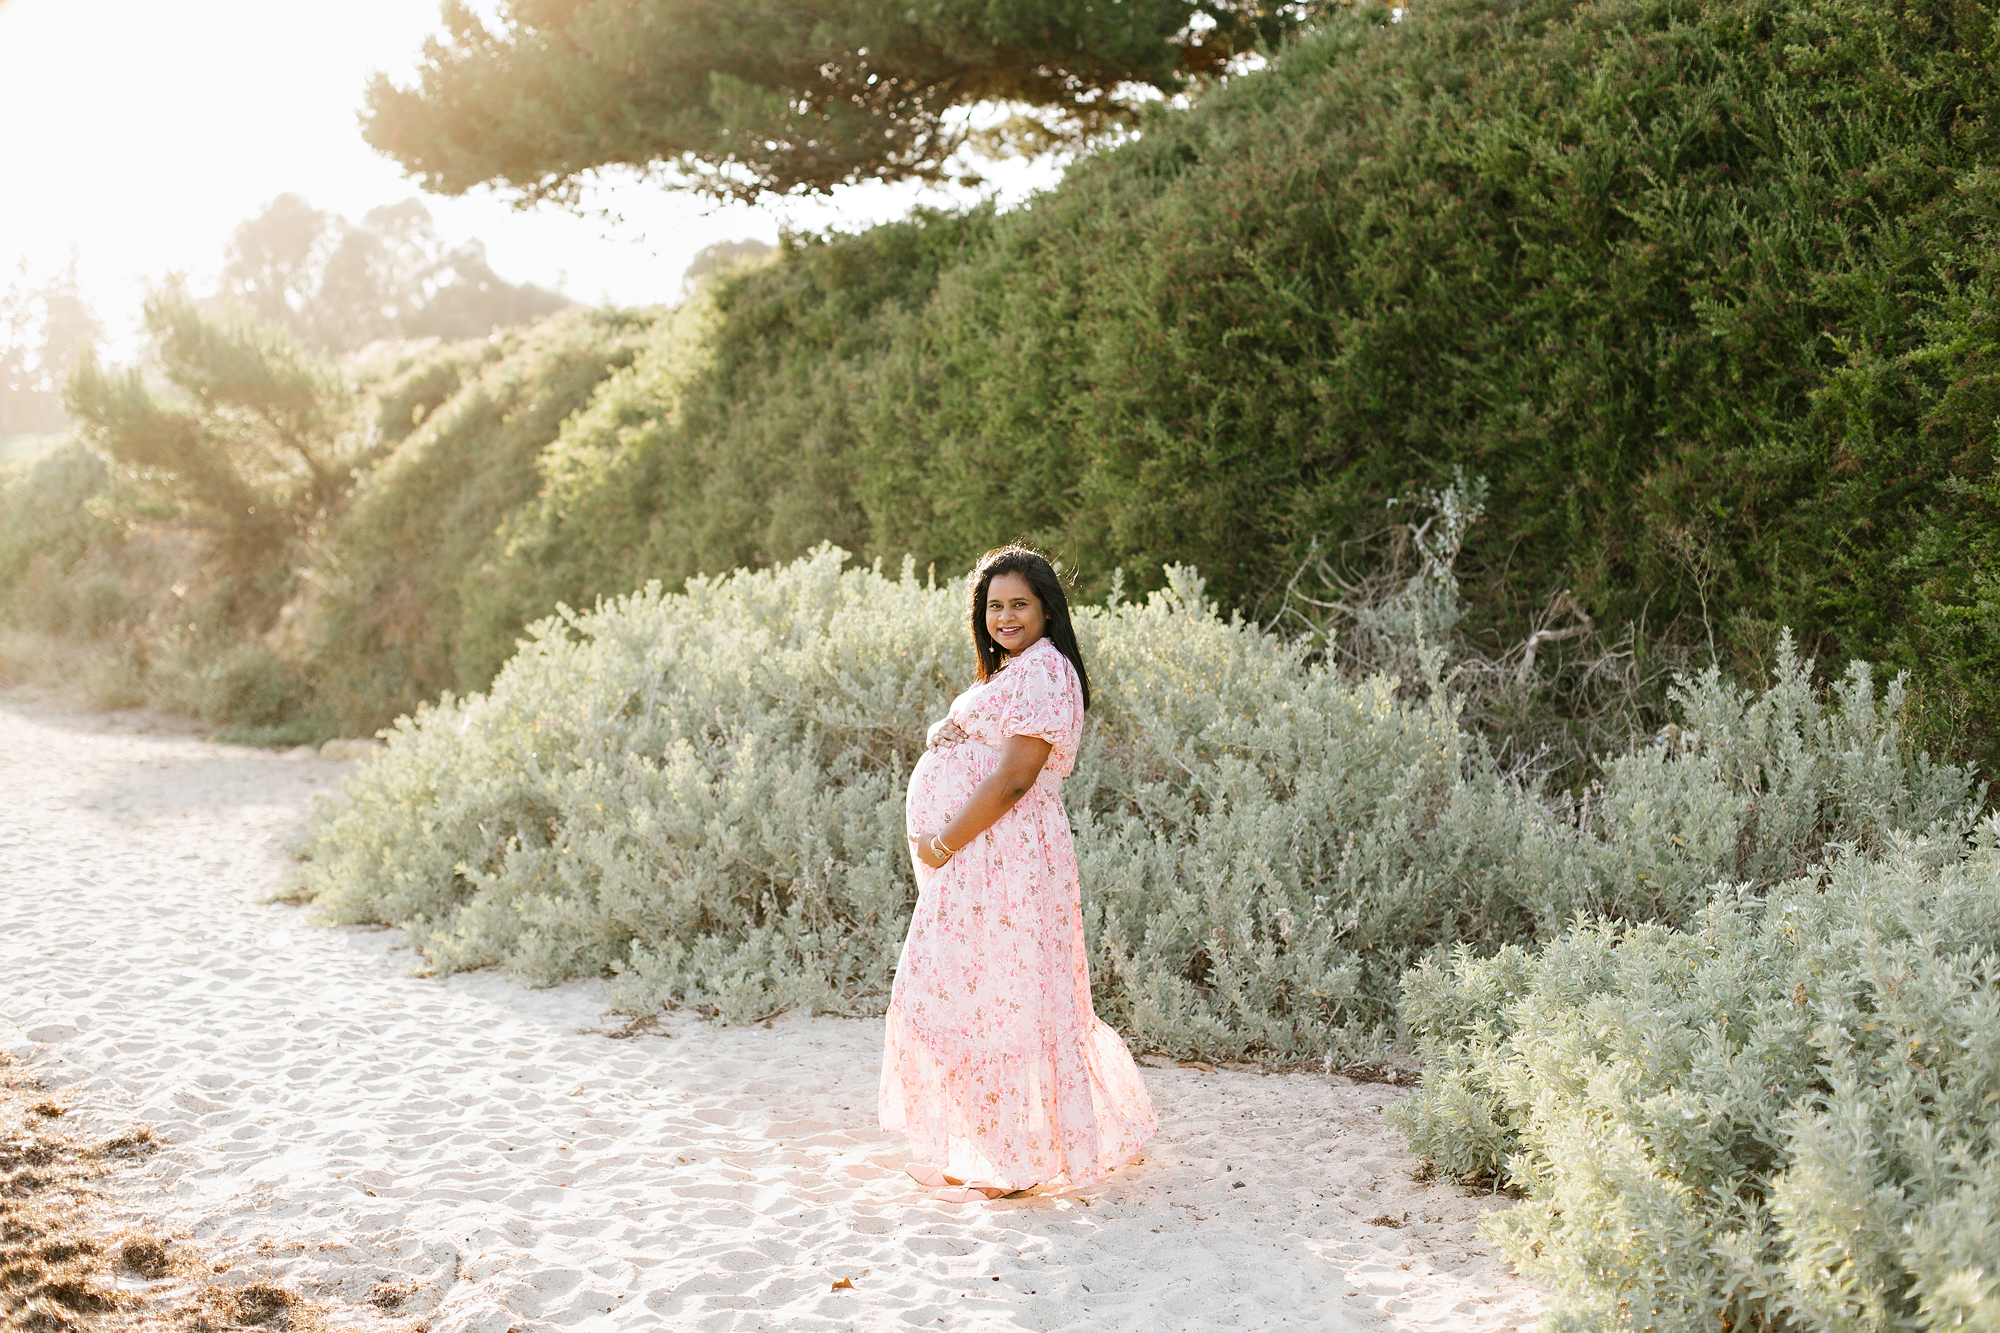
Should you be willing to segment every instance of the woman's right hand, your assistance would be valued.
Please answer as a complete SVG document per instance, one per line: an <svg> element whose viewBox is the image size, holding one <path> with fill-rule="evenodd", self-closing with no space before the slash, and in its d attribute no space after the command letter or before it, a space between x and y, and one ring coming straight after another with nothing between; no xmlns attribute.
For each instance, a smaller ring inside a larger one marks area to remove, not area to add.
<svg viewBox="0 0 2000 1333"><path fill-rule="evenodd" d="M948 717L931 727L927 739L927 748L935 750L957 744L970 738L952 718Z"/></svg>

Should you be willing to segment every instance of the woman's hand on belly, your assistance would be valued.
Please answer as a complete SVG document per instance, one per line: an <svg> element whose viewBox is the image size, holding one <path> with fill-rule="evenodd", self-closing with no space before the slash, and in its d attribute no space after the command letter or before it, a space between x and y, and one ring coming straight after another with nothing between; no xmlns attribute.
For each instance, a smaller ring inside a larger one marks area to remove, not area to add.
<svg viewBox="0 0 2000 1333"><path fill-rule="evenodd" d="M1013 808L1014 804L1033 787L1053 748L1047 740L1035 736L1013 735L1006 740L991 771L977 784L963 804L936 829L917 828L906 834L915 845L918 857L927 865L936 869ZM941 848L932 844L933 834L942 842Z"/></svg>
<svg viewBox="0 0 2000 1333"><path fill-rule="evenodd" d="M950 857L940 856L930 847L931 835L926 834L907 835L914 848L915 854L922 863L933 869L941 868Z"/></svg>
<svg viewBox="0 0 2000 1333"><path fill-rule="evenodd" d="M949 716L932 727L927 738L927 748L935 750L951 746L969 739L968 734Z"/></svg>

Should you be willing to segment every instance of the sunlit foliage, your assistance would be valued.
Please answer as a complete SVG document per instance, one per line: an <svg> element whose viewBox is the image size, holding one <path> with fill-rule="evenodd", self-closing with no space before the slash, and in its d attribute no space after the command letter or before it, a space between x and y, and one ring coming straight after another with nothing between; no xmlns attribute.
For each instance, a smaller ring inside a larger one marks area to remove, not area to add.
<svg viewBox="0 0 2000 1333"><path fill-rule="evenodd" d="M314 523L344 501L357 442L351 428L352 395L334 366L302 348L286 333L243 317L208 315L178 281L151 291L144 305L144 325L158 346L159 385L137 367L109 371L87 351L68 383L67 406L83 438L103 450L159 507L159 511L207 534L237 568L246 569L276 558Z"/></svg>
<svg viewBox="0 0 2000 1333"><path fill-rule="evenodd" d="M1231 58L1294 31L1309 5L1255 0L934 0L892 4L855 0L810 5L764 0L509 0L491 24L469 5L452 0L443 7L444 34L427 42L415 84L399 87L384 75L370 84L366 135L431 190L455 194L490 183L529 199L574 202L590 172L627 165L726 199L818 190L865 180L946 179L965 137L951 113L978 103L1004 103L1039 114L1032 136L1039 142L1079 138L1130 118L1136 99L1179 91L1225 71Z"/></svg>
<svg viewBox="0 0 2000 1333"><path fill-rule="evenodd" d="M109 477L103 458L74 444L56 449L29 466L0 472L0 621L44 610L23 605L24 583L46 584L62 577L93 549L108 544L118 536L115 524L89 509L90 502L104 491Z"/></svg>
<svg viewBox="0 0 2000 1333"><path fill-rule="evenodd" d="M1874 1333L1989 1326L2000 1295L2000 990L2000 822L1988 820L1969 843L1957 829L1897 841L1879 861L1835 847L1824 870L1764 892L1728 884L1685 930L1588 922L1536 954L1510 948L1486 960L1463 951L1446 967L1427 963L1407 978L1403 1011L1426 1057L1423 1089L1388 1113L1418 1152L1461 1180L1502 1178L1527 1191L1527 1202L1484 1223L1511 1260L1558 1292L1552 1329L1809 1330Z"/></svg>
<svg viewBox="0 0 2000 1333"><path fill-rule="evenodd" d="M468 605L484 606L504 553L503 522L544 487L543 457L569 417L583 409L603 382L629 365L647 340L658 312L568 311L526 331L435 349L370 393L387 453L362 474L342 515L327 524L315 557L310 606L304 615L305 658L320 686L321 705L344 735L368 735L441 691L482 688L511 653L521 625L469 614Z"/></svg>
<svg viewBox="0 0 2000 1333"><path fill-rule="evenodd" d="M1551 804L1502 776L1437 681L1347 680L1291 645L1218 615L1191 571L1177 568L1148 600L1082 607L1077 628L1097 688L1081 760L1064 790L1078 840L1090 954L1101 1010L1140 1044L1188 1054L1311 1057L1390 1016L1402 967L1457 940L1488 950L1556 933L1579 910L1678 923L1692 918L1716 877L1794 875L1834 839L1880 847L1897 827L1963 829L1973 806L1967 774L1910 756L1896 726L1899 697L1876 698L1862 669L1829 708L1794 658L1763 695L1743 696L1712 675L1684 684L1685 711L1700 737L1646 746L1613 762L1586 802ZM643 593L540 623L488 692L443 702L397 724L386 755L357 772L308 835L301 883L339 920L404 924L438 967L501 965L537 983L613 972L624 1005L693 1004L744 1020L792 1005L863 1013L881 1004L915 889L902 836L902 790L925 733L971 670L960 586L844 565L827 549L788 566Z"/></svg>
<svg viewBox="0 0 2000 1333"><path fill-rule="evenodd" d="M1337 544L1379 524L1386 499L1461 466L1490 478L1493 493L1463 562L1469 634L1494 652L1525 639L1535 615L1565 588L1611 634L1665 635L1746 675L1768 670L1784 623L1823 661L1863 657L1911 669L1935 748L2000 753L1992 479L2000 247L1990 244L1999 128L1995 7L1969 0L1774 5L1758 0L1616 0L1590 5L1437 0L1395 23L1367 8L1327 20L1260 72L1146 122L1139 140L1083 159L1059 187L1013 213L926 214L850 237L796 242L782 262L719 282L709 369L665 374L657 408L634 383L576 446L608 468L565 476L562 501L520 521L525 578L577 606L661 578L797 557L818 541L954 569L997 540L1026 534L1062 551L1092 590L1184 560L1202 568L1223 601L1262 614L1314 539Z"/></svg>

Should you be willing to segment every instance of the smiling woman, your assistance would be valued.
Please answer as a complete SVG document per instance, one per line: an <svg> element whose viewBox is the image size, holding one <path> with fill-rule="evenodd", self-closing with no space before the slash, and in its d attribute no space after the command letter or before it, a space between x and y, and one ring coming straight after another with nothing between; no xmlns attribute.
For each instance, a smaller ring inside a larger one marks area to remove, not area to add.
<svg viewBox="0 0 2000 1333"><path fill-rule="evenodd" d="M1061 582L1045 557L1023 547L988 551L973 576L970 616L979 683L955 699L946 718L933 726L910 782L905 815L920 891L889 1006L880 1102L883 1127L908 1135L920 1156L908 1172L948 1202L997 1197L1041 1184L1083 1185L1131 1158L1158 1129L1151 1100L1122 1038L1094 1015L1085 953L1078 866L1059 785L1074 767L1090 688Z"/></svg>

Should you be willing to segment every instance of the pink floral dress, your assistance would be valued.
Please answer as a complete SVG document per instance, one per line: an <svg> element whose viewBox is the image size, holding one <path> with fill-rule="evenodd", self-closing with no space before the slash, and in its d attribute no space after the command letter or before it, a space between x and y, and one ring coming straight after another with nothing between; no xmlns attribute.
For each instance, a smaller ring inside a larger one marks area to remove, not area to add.
<svg viewBox="0 0 2000 1333"><path fill-rule="evenodd" d="M1158 1122L1148 1093L1124 1042L1092 1009L1080 907L1078 868L1059 783L1074 767L1084 717L1078 677L1067 659L1045 638L953 702L948 717L971 739L926 750L913 772L906 803L907 831L926 835L943 826L996 766L1005 737L1039 736L1054 747L1034 786L1002 817L937 870L915 861L920 893L889 1003L879 1108L884 1129L910 1137L918 1157L955 1177L1018 1188L1039 1184L1082 1186L1128 1160L1155 1136Z"/></svg>

